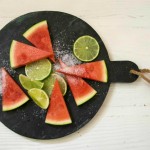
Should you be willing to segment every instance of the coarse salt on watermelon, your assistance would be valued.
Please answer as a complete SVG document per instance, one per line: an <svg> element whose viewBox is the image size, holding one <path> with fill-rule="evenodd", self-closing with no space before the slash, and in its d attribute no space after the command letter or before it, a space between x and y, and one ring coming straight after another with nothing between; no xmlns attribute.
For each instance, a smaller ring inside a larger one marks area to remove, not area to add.
<svg viewBox="0 0 150 150"><path fill-rule="evenodd" d="M107 82L108 78L106 65L104 60L100 61L99 61L87 63L76 65L70 67L66 67L58 69L57 71L62 73L71 75L89 79L103 82Z"/></svg>
<svg viewBox="0 0 150 150"><path fill-rule="evenodd" d="M50 56L50 53L36 48L32 46L26 44L13 40L10 48L10 64L12 68L17 68L28 64L44 58L46 58Z"/></svg>
<svg viewBox="0 0 150 150"><path fill-rule="evenodd" d="M50 103L46 117L45 123L51 124L54 125L63 125L72 123L71 117L70 116L66 105L62 94L60 88L59 84L57 80L58 79L56 79L53 90L52 89L52 93L50 99Z"/></svg>
<svg viewBox="0 0 150 150"><path fill-rule="evenodd" d="M45 20L43 21L42 21L34 25L27 30L23 35L27 40L28 40L34 45L38 48L42 50L50 52L50 54L53 54L50 57L50 58L54 63L55 61L55 59L53 50L50 36L48 28L48 25L46 20Z"/></svg>
<svg viewBox="0 0 150 150"><path fill-rule="evenodd" d="M29 99L26 95L22 90L12 78L4 68L1 69L2 73L2 110L5 111L13 110L13 109L17 108L27 102Z"/></svg>
<svg viewBox="0 0 150 150"><path fill-rule="evenodd" d="M82 78L69 75L66 75L66 78L70 88L72 92L74 98L77 105L78 106L86 102L94 96L97 92L97 91L92 88L89 84L85 82ZM62 68L66 67L66 66L60 59L59 61Z"/></svg>

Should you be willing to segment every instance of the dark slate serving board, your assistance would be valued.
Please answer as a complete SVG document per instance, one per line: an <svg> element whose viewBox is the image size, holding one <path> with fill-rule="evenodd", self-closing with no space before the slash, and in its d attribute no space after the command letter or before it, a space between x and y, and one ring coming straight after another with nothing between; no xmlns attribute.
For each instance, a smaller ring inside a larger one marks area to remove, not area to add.
<svg viewBox="0 0 150 150"><path fill-rule="evenodd" d="M106 48L103 42L98 34L92 27L82 20L72 15L61 12L47 11L42 11L38 12L29 13L15 19L6 25L0 32L0 67L5 67L6 69L20 86L21 86L18 79L18 75L21 73L25 74L24 67L20 68L14 70L10 67L9 54L10 45L13 39L32 45L22 35L25 31L33 25L43 20L47 20L54 48L53 50L60 49L66 53L72 53L73 44L75 40L79 37L83 35L89 35L95 38L98 42L100 46L100 52L98 56L94 61L101 60L105 60L108 70L108 83L102 83L94 81L86 80L93 88L97 90L97 94L90 100L77 108L70 90L70 88L65 96L66 103L72 118L73 122L72 124L63 126L59 126L49 125L45 123L46 110L40 108L31 100L19 108L8 112L2 112L2 97L0 97L0 121L6 126L13 131L23 136L38 139L50 139L59 138L70 134L78 130L90 121L95 115L102 105L108 92L109 88L111 82L132 82L136 80L137 76L131 74L128 72L132 69L138 70L137 65L132 62L128 61L110 61Z"/></svg>

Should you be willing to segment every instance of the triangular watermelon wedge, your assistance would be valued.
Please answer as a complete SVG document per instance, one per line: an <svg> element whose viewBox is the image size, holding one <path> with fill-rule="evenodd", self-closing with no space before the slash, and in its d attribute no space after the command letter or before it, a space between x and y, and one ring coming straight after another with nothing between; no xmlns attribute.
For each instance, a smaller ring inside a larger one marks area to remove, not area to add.
<svg viewBox="0 0 150 150"><path fill-rule="evenodd" d="M42 21L34 25L27 30L23 35L27 40L28 40L34 45L38 48L45 51L50 52L50 54L53 54L50 57L50 58L54 63L55 61L55 59L53 50L50 36L48 28L48 25L46 20L45 20L43 21Z"/></svg>
<svg viewBox="0 0 150 150"><path fill-rule="evenodd" d="M51 124L54 125L64 125L72 123L72 121L70 116L66 105L62 94L60 88L58 81L56 79L52 93L50 99L50 103L46 117L45 123Z"/></svg>
<svg viewBox="0 0 150 150"><path fill-rule="evenodd" d="M66 67L58 69L57 71L62 73L71 75L89 79L103 82L107 82L108 78L106 65L104 60L100 61L99 61L87 63L76 65L70 67Z"/></svg>
<svg viewBox="0 0 150 150"><path fill-rule="evenodd" d="M26 44L13 40L10 48L10 64L12 68L17 68L28 64L41 59L46 58L50 56L50 53L36 48L32 46Z"/></svg>
<svg viewBox="0 0 150 150"><path fill-rule="evenodd" d="M69 75L66 75L66 78L70 88L72 92L74 98L77 105L78 106L86 102L94 96L94 95L98 92L94 90L89 84L85 82L82 78ZM60 59L59 61L62 68L66 67L66 66Z"/></svg>
<svg viewBox="0 0 150 150"><path fill-rule="evenodd" d="M7 71L3 68L1 69L2 73L2 110L5 111L13 110L13 109L17 108L27 102L29 99L26 95L22 90L12 78Z"/></svg>

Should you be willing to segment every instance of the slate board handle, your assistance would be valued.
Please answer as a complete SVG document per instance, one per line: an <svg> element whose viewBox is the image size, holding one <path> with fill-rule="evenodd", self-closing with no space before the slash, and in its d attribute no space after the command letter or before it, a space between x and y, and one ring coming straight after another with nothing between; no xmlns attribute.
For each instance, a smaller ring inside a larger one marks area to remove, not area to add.
<svg viewBox="0 0 150 150"><path fill-rule="evenodd" d="M138 77L139 76L130 73L130 70L133 69L137 71L139 71L139 70L138 66L134 63L130 61L110 61L110 64L108 66L108 70L109 82L119 82L130 83L135 81Z"/></svg>

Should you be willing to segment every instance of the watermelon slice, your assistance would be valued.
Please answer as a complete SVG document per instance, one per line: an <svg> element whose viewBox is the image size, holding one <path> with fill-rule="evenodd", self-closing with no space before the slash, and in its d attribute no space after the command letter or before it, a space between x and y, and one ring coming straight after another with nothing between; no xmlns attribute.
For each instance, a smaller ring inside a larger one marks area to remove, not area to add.
<svg viewBox="0 0 150 150"><path fill-rule="evenodd" d="M46 117L45 123L56 125L63 125L72 123L71 118L70 116L66 105L62 94L60 88L58 81L56 79L54 86L51 96L50 105L48 109L48 111Z"/></svg>
<svg viewBox="0 0 150 150"><path fill-rule="evenodd" d="M38 48L46 51L51 52L49 53L53 55L50 56L50 59L54 62L55 62L55 58L54 55L51 41L49 32L48 27L47 21L45 20L43 21L42 21L34 25L26 31L23 35L27 40L28 40L34 45Z"/></svg>
<svg viewBox="0 0 150 150"><path fill-rule="evenodd" d="M29 99L26 95L17 84L8 73L4 68L0 69L2 70L2 109L3 111L7 111L17 108L27 102Z"/></svg>
<svg viewBox="0 0 150 150"><path fill-rule="evenodd" d="M32 46L26 44L13 40L10 48L10 64L12 68L16 68L26 65L30 63L41 59L46 58L50 56L50 53L36 48Z"/></svg>
<svg viewBox="0 0 150 150"><path fill-rule="evenodd" d="M69 67L61 68L56 71L66 74L77 76L82 78L86 78L89 79L103 82L107 82L108 78L107 74L107 70L106 65L104 60L100 61L99 61L87 63L82 64Z"/></svg>
<svg viewBox="0 0 150 150"><path fill-rule="evenodd" d="M75 101L77 105L78 106L86 102L94 96L94 95L98 92L94 90L89 84L85 82L82 78L69 75L66 75L66 78L70 88L74 97ZM62 68L66 67L66 66L60 59L59 61Z"/></svg>

